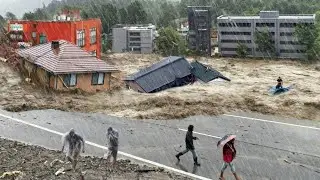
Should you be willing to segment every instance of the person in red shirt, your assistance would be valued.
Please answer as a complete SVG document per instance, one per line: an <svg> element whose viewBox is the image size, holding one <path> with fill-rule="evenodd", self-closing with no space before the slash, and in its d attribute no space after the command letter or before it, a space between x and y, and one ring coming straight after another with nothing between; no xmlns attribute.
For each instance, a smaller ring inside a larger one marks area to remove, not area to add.
<svg viewBox="0 0 320 180"><path fill-rule="evenodd" d="M234 139L232 139L232 140L225 144L223 148L223 158L224 162L222 167L221 169L220 180L224 180L223 174L227 167L228 166L230 166L232 172L236 180L240 180L235 171L235 167L233 163L232 162L234 159L236 155L236 150L234 146Z"/></svg>

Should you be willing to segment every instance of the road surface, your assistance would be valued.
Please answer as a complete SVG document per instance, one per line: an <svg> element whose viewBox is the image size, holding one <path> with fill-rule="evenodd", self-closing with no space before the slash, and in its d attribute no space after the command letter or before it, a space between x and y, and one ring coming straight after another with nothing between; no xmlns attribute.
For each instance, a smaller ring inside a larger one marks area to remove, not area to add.
<svg viewBox="0 0 320 180"><path fill-rule="evenodd" d="M265 179L280 180L287 179L320 180L320 121L297 120L271 117L262 115L245 113L241 114L224 115L216 117L197 116L181 120L136 120L113 117L101 114L89 114L64 112L53 110L47 110L12 113L0 110L0 136L53 149L61 149L61 134L73 128L89 142L86 153L90 155L103 156L106 142L105 137L107 128L111 126L117 129L120 135L120 151L124 158L132 158L139 162L148 163L178 172L187 172L184 174L197 179L218 179L219 174L222 163L222 154L221 149L217 149L216 145L220 137L229 133L237 134L236 146L238 154L235 162L236 170L243 180L261 180ZM178 150L183 150L184 144L185 130L189 124L195 125L194 135L201 139L195 142L196 149L202 167L194 168L191 153L181 157L179 165L174 157ZM228 168L225 175L227 180L233 178Z"/></svg>

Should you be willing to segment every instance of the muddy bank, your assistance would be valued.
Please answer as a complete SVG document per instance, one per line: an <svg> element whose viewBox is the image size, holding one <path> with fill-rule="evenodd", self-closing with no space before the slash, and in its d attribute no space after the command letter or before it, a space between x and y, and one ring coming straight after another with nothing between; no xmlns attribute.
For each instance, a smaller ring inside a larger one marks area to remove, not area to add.
<svg viewBox="0 0 320 180"><path fill-rule="evenodd" d="M0 175L0 179L9 180L16 179L25 180L32 179L53 180L51 179L60 180L68 179L73 180L86 180L111 179L119 180L136 179L154 179L163 180L174 179L179 180L188 179L188 178L166 172L163 169L137 165L138 164L131 164L129 160L121 160L113 167L108 164L105 159L93 157L81 157L78 164L77 172L73 172L71 169L71 164L66 163L63 154L56 151L48 150L42 147L32 146L21 143L0 138ZM54 174L61 168L64 168L64 173L57 175Z"/></svg>
<svg viewBox="0 0 320 180"><path fill-rule="evenodd" d="M199 61L212 67L220 71L222 74L231 79L231 82L225 82L215 81L205 84L198 82L192 85L176 88L153 94L143 94L128 90L123 88L123 83L119 80L125 75L136 72L140 69L158 61L161 57L154 55L114 54L102 57L107 62L114 65L123 71L121 76L112 78L113 91L109 92L101 92L94 94L87 94L79 92L65 93L59 93L50 91L46 91L32 84L21 81L19 75L8 67L5 63L0 63L0 85L1 83L0 105L7 110L16 112L21 111L40 109L54 109L66 111L97 112L121 117L163 119L169 119L182 118L195 115L216 115L236 111L252 111L265 114L271 114L279 116L292 117L301 119L320 120L320 71L316 70L317 65L308 65L293 61L280 60L282 61L228 59L198 58ZM276 84L276 80L280 76L283 78L285 87L292 85L293 89L287 93L275 96L269 94L268 89Z"/></svg>

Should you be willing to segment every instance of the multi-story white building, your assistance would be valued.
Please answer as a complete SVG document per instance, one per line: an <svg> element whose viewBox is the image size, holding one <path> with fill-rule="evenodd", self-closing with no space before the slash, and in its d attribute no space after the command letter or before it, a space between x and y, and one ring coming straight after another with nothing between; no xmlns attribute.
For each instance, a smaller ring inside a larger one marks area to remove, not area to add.
<svg viewBox="0 0 320 180"><path fill-rule="evenodd" d="M156 27L153 25L150 25L146 26L129 26L117 27L113 28L112 33L113 40L112 43L112 51L117 53L124 52L148 53L152 53L154 49L154 42L156 35L157 37Z"/></svg>
<svg viewBox="0 0 320 180"><path fill-rule="evenodd" d="M297 37L294 36L295 28L298 24L302 24L307 25L314 24L315 20L315 15L279 15L279 11L261 11L259 16L221 16L217 18L218 26L218 37L219 51L222 56L233 56L237 55L236 51L239 43L245 44L248 48L249 56L258 57L264 57L266 53L259 51L259 50L255 41L255 31L262 31L266 29L271 33L275 48L277 56L281 58L304 58L306 50L304 46L299 43Z"/></svg>

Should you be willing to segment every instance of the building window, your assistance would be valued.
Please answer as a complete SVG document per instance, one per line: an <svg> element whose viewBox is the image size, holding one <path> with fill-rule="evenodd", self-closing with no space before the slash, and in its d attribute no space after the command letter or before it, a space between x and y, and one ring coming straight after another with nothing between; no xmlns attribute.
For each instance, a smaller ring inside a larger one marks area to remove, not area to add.
<svg viewBox="0 0 320 180"><path fill-rule="evenodd" d="M129 46L141 46L141 43L129 43Z"/></svg>
<svg viewBox="0 0 320 180"><path fill-rule="evenodd" d="M81 47L85 46L85 31L83 30L77 30L77 46Z"/></svg>
<svg viewBox="0 0 320 180"><path fill-rule="evenodd" d="M47 43L47 39L45 34L41 33L43 34L40 34L40 44L42 44Z"/></svg>
<svg viewBox="0 0 320 180"><path fill-rule="evenodd" d="M236 23L236 26L241 27L251 27L251 23Z"/></svg>
<svg viewBox="0 0 320 180"><path fill-rule="evenodd" d="M92 76L92 85L103 85L104 83L104 78L105 74L103 73L93 73Z"/></svg>
<svg viewBox="0 0 320 180"><path fill-rule="evenodd" d="M136 37L138 38L132 37L131 36L130 41L141 41L141 38Z"/></svg>
<svg viewBox="0 0 320 180"><path fill-rule="evenodd" d="M251 32L221 32L221 35L251 35Z"/></svg>
<svg viewBox="0 0 320 180"><path fill-rule="evenodd" d="M97 40L97 33L96 28L92 28L91 30L90 28L90 42L91 44L95 44Z"/></svg>
<svg viewBox="0 0 320 180"><path fill-rule="evenodd" d="M72 87L76 85L77 83L77 78L76 74L69 74L65 76L63 80L65 85L69 87Z"/></svg>
<svg viewBox="0 0 320 180"><path fill-rule="evenodd" d="M294 33L292 32L282 32L281 31L280 36L294 36Z"/></svg>
<svg viewBox="0 0 320 180"><path fill-rule="evenodd" d="M256 23L256 27L275 27L275 23Z"/></svg>
<svg viewBox="0 0 320 180"><path fill-rule="evenodd" d="M297 49L299 50L295 49L280 49L280 53L306 53L306 50L301 50Z"/></svg>
<svg viewBox="0 0 320 180"><path fill-rule="evenodd" d="M251 23L219 23L219 27L251 27Z"/></svg>
<svg viewBox="0 0 320 180"><path fill-rule="evenodd" d="M221 51L237 51L237 48L221 48ZM247 48L247 52L250 53L252 52L252 49L251 48Z"/></svg>
<svg viewBox="0 0 320 180"><path fill-rule="evenodd" d="M300 45L301 43L297 41L280 41L280 44L284 44L295 45Z"/></svg>
<svg viewBox="0 0 320 180"><path fill-rule="evenodd" d="M280 27L289 28L291 28L296 27L297 23L280 23Z"/></svg>
<svg viewBox="0 0 320 180"><path fill-rule="evenodd" d="M32 38L36 38L37 36L36 32L32 32Z"/></svg>
<svg viewBox="0 0 320 180"><path fill-rule="evenodd" d="M221 40L222 43L249 43L249 44L253 42L250 40Z"/></svg>
<svg viewBox="0 0 320 180"><path fill-rule="evenodd" d="M140 32L130 32L129 35L132 36L140 36Z"/></svg>
<svg viewBox="0 0 320 180"><path fill-rule="evenodd" d="M141 52L141 48L132 48L132 51L137 52Z"/></svg>

